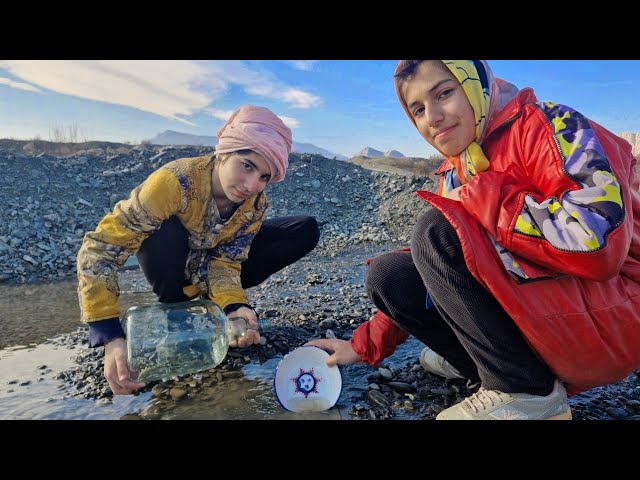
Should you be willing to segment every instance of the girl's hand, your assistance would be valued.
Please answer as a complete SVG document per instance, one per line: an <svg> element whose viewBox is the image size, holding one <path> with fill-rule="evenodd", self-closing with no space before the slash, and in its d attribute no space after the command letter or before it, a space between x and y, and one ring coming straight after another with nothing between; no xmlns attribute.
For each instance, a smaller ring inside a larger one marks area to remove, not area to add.
<svg viewBox="0 0 640 480"><path fill-rule="evenodd" d="M226 315L231 322L230 329L231 334L229 340L229 346L243 348L251 345L260 343L260 335L258 329L257 316L254 310L244 306Z"/></svg>
<svg viewBox="0 0 640 480"><path fill-rule="evenodd" d="M104 375L114 395L128 395L139 389L144 387L146 383L138 383L130 380L127 359L127 346L124 338L117 338L105 344L104 351Z"/></svg>
<svg viewBox="0 0 640 480"><path fill-rule="evenodd" d="M336 365L342 365L359 364L364 363L359 354L354 351L350 341L335 339L318 339L305 343L306 346L315 346L320 348L331 354L326 360L326 364L330 367Z"/></svg>

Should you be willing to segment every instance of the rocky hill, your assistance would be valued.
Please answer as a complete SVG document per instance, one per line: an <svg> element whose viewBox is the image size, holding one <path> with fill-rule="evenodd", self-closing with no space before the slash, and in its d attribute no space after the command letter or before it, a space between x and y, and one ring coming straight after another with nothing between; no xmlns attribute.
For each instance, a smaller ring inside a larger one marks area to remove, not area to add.
<svg viewBox="0 0 640 480"><path fill-rule="evenodd" d="M144 145L136 146L103 142L90 142L82 144L63 144L40 141L0 140L0 195L4 201L4 208L0 210L0 283L27 283L75 277L76 254L86 231L94 229L98 221L155 169L174 159L211 153L212 147L191 147ZM331 160L319 155L292 153L286 181L269 187L270 216L304 214L315 215L322 227L321 246L335 250L361 242L372 242L380 244L408 241L415 219L427 206L413 193L418 189L435 190L436 179L432 174L443 159L397 159L390 157L371 158L355 157L349 162Z"/></svg>
<svg viewBox="0 0 640 480"><path fill-rule="evenodd" d="M385 152L384 153L384 157L403 158L406 156L400 152L396 150L390 150Z"/></svg>
<svg viewBox="0 0 640 480"><path fill-rule="evenodd" d="M175 159L212 153L213 147L189 147L146 145L136 146L98 142L83 144L53 144L49 142L0 141L0 192L5 207L0 212L0 283L28 283L75 276L76 254L86 231L94 229L98 221L120 200L124 198L155 169ZM270 216L304 214L314 215L321 224L322 236L319 248L325 248L334 253L344 246L362 242L386 243L408 241L413 223L426 204L415 195L414 191L421 188L433 190L436 183L427 175L406 174L401 175L372 171L351 163L333 160L318 155L292 153L286 181L269 186Z"/></svg>
<svg viewBox="0 0 640 480"><path fill-rule="evenodd" d="M158 145L180 145L203 146L215 146L218 142L217 137L213 136L203 136L183 133L171 130L165 130L150 139L150 143Z"/></svg>
<svg viewBox="0 0 640 480"><path fill-rule="evenodd" d="M358 155L349 160L350 162L371 170L393 173L400 175L408 175L431 176L432 179L437 180L432 175L440 166L444 160L443 157L436 155L428 158L398 157L387 156L375 157L362 156Z"/></svg>
<svg viewBox="0 0 640 480"><path fill-rule="evenodd" d="M203 146L215 146L219 143L216 136L201 136L168 130L166 130L157 135L150 140L150 144L160 145ZM348 160L346 156L334 153L310 143L302 143L293 141L292 152L318 154L328 158L334 158L338 160Z"/></svg>
<svg viewBox="0 0 640 480"><path fill-rule="evenodd" d="M366 147L357 153L351 158L358 157L383 158L406 158L404 154L396 150L390 150L383 152L371 147Z"/></svg>
<svg viewBox="0 0 640 480"><path fill-rule="evenodd" d="M628 141L632 147L633 155L637 157L640 156L640 133L623 132L618 135Z"/></svg>
<svg viewBox="0 0 640 480"><path fill-rule="evenodd" d="M369 157L383 157L384 153L371 147L366 147L354 155L354 157L360 156Z"/></svg>
<svg viewBox="0 0 640 480"><path fill-rule="evenodd" d="M310 143L302 143L293 141L292 151L298 153L303 153L320 155L327 158L331 159L342 160L346 160L349 158L346 156L341 154L337 154L323 148L317 146Z"/></svg>

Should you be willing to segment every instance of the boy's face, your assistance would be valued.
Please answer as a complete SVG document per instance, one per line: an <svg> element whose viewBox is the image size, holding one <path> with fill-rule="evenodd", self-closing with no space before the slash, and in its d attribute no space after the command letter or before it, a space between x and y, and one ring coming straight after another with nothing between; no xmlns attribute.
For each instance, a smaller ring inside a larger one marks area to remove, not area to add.
<svg viewBox="0 0 640 480"><path fill-rule="evenodd" d="M474 112L461 85L454 76L440 60L427 60L418 65L414 75L404 82L401 87L401 91L410 112L422 137L435 148L448 157L458 155L475 140L475 119Z"/></svg>

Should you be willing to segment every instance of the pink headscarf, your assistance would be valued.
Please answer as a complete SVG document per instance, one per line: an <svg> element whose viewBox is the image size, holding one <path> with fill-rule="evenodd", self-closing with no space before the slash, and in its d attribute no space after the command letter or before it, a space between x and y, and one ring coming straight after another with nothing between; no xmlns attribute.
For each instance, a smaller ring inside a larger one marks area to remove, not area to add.
<svg viewBox="0 0 640 480"><path fill-rule="evenodd" d="M271 179L269 183L275 183L284 180L288 164L288 156L292 147L292 137L291 130L284 124L282 120L267 108L250 105L244 105L235 111L223 127L218 131L217 136L219 142L216 148L216 153L228 153L243 150L251 150L261 155L268 162L271 172Z"/></svg>

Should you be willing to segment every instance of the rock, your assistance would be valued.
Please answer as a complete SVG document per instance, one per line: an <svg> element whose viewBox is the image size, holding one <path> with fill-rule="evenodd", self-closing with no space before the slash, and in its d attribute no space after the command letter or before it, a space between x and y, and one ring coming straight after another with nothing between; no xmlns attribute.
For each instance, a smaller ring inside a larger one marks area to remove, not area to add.
<svg viewBox="0 0 640 480"><path fill-rule="evenodd" d="M378 390L369 390L367 393L367 398L372 405L384 408L388 408L390 405L390 403L386 396Z"/></svg>
<svg viewBox="0 0 640 480"><path fill-rule="evenodd" d="M175 401L179 401L187 396L187 391L183 389L177 388L172 388L169 392L170 397Z"/></svg>
<svg viewBox="0 0 640 480"><path fill-rule="evenodd" d="M387 385L396 391L400 393L412 393L416 391L416 388L410 384L405 382L397 381L392 381L388 383L387 384Z"/></svg>

